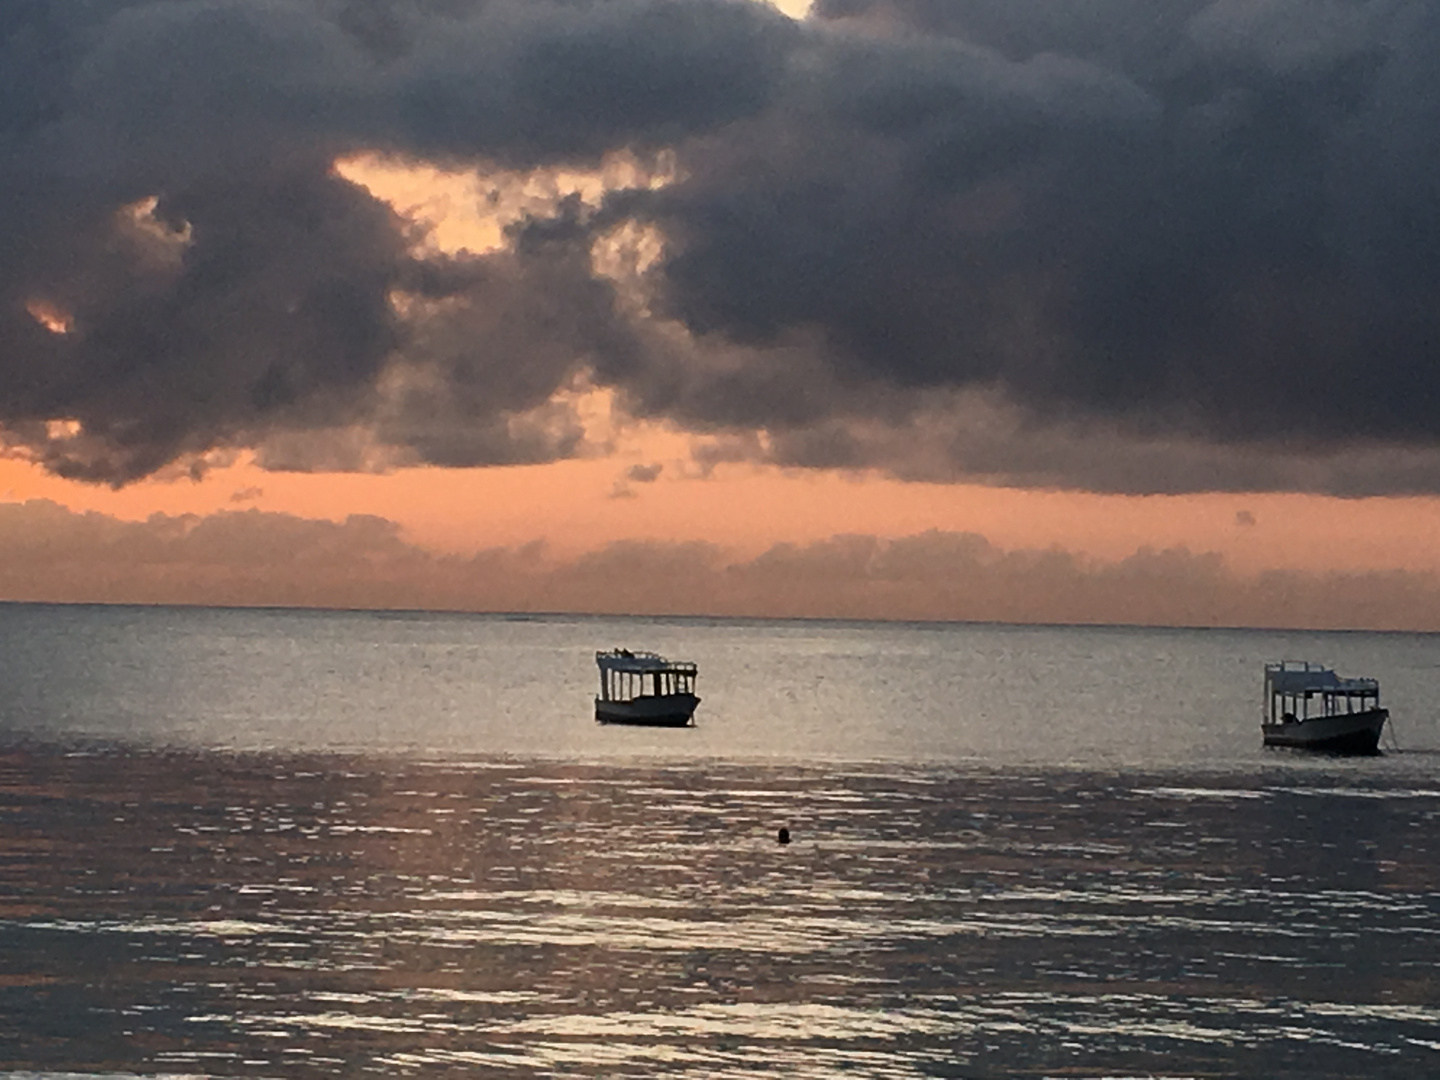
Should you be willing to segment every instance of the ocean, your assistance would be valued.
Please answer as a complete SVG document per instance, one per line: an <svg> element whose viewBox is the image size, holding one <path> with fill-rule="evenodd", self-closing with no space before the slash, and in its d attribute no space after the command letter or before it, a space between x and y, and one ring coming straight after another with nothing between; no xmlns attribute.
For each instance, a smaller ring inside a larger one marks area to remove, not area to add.
<svg viewBox="0 0 1440 1080"><path fill-rule="evenodd" d="M606 1076L1115 1077L1412 1077L1440 1074L1440 638L1427 635L0 605L0 1075L12 1077ZM1381 756L1350 760L1261 747L1261 664L1290 657L1380 678L1393 719ZM646 648L699 663L701 704L693 730L618 729L593 723L596 649Z"/></svg>

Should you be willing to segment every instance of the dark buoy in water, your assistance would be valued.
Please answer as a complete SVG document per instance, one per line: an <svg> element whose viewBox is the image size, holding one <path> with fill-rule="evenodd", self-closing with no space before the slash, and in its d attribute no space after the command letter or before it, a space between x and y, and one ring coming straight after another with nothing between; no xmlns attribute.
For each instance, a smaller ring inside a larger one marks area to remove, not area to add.
<svg viewBox="0 0 1440 1080"><path fill-rule="evenodd" d="M790 844L790 834L788 828L782 827L778 831L777 840L781 845Z"/></svg>

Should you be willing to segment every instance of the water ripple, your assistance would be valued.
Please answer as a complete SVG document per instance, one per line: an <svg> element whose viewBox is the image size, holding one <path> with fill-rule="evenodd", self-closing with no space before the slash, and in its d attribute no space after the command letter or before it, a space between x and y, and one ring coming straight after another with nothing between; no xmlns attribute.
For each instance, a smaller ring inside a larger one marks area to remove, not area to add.
<svg viewBox="0 0 1440 1080"><path fill-rule="evenodd" d="M35 1076L57 1060L93 1075L341 1075L472 1070L498 1075L834 1076L1265 1075L1279 1077L1416 1076L1439 1070L1440 855L1413 813L1432 794L1410 783L1380 798L1268 785L1256 777L1138 777L1078 773L1035 775L912 769L666 768L309 758L130 755L121 774L102 757L55 756L0 770L0 1067ZM795 843L775 844L776 821L789 823Z"/></svg>

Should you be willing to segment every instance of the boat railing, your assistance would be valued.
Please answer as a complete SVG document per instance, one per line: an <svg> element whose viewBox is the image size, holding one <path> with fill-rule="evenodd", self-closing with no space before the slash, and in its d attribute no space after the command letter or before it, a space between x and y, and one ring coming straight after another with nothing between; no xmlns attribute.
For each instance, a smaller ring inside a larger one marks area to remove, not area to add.
<svg viewBox="0 0 1440 1080"><path fill-rule="evenodd" d="M597 664L602 668L639 673L645 673L657 671L695 674L698 670L697 663L690 661L671 661L657 653L652 652L618 649L596 653Z"/></svg>
<svg viewBox="0 0 1440 1080"><path fill-rule="evenodd" d="M605 652L597 652L596 657L600 672L600 701L631 701L642 698L693 694L699 667L692 661L670 661L656 653L618 649Z"/></svg>
<svg viewBox="0 0 1440 1080"><path fill-rule="evenodd" d="M1327 716L1354 711L1357 700L1362 710L1379 707L1379 681L1374 678L1341 678L1330 668L1304 661L1284 661L1265 665L1266 710L1268 722L1273 723L1309 718L1311 699L1320 698L1318 714Z"/></svg>

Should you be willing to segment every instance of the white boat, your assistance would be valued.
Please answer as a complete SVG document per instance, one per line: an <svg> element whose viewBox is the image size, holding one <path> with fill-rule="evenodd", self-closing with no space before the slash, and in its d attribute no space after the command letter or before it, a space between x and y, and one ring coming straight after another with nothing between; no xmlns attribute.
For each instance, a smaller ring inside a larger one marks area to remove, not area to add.
<svg viewBox="0 0 1440 1080"><path fill-rule="evenodd" d="M600 674L600 692L595 701L596 721L604 723L667 727L692 726L694 713L701 699L693 692L698 671L695 663L686 661L670 661L653 652L632 652L626 648L595 654Z"/></svg>
<svg viewBox="0 0 1440 1080"><path fill-rule="evenodd" d="M1283 746L1351 754L1377 754L1379 741L1389 711L1381 706L1379 684L1375 678L1343 678L1324 666L1302 661L1284 661L1265 665L1266 712L1261 727L1265 746Z"/></svg>

